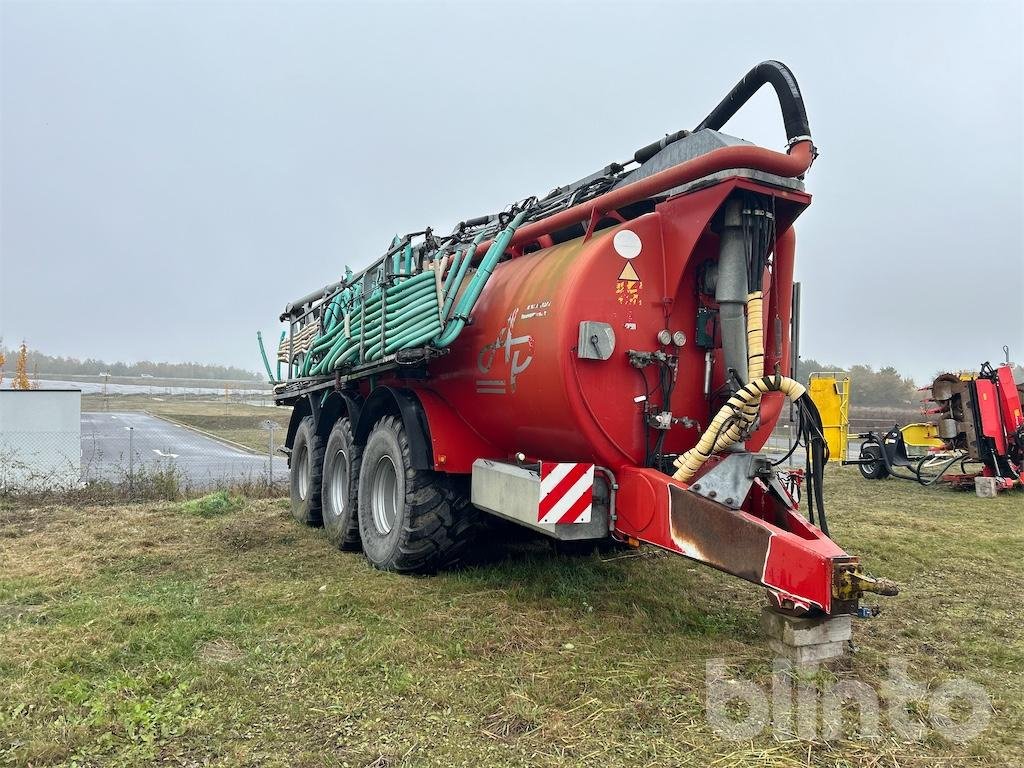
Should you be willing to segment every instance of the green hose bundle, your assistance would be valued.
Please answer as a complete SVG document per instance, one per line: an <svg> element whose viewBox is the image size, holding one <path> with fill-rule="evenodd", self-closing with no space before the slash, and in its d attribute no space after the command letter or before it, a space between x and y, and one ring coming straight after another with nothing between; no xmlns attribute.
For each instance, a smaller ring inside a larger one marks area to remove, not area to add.
<svg viewBox="0 0 1024 768"><path fill-rule="evenodd" d="M495 237L468 284L462 289L483 233L479 234L464 251L457 250L450 256L436 252L427 266L417 274L413 246L407 239L404 244L396 238L390 255L392 278L399 281L387 288L379 284L367 295L361 295L350 271L346 275L347 285L327 303L321 318L321 331L304 355L300 376L325 376L351 363L376 361L399 350L419 347L429 344L442 349L454 342L464 328L485 285L516 231L528 214L525 210L519 212Z"/></svg>

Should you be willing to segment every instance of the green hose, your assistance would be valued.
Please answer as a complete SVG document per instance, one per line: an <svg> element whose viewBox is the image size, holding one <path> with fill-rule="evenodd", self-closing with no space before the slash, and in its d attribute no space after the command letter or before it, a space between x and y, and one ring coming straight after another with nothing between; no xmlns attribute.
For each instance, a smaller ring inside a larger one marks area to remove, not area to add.
<svg viewBox="0 0 1024 768"><path fill-rule="evenodd" d="M491 273L513 237L515 231L527 216L527 210L518 213L508 225L495 237L466 290L460 299L451 322L448 322L440 336L434 340L438 347L448 347L458 336L465 325Z"/></svg>
<svg viewBox="0 0 1024 768"><path fill-rule="evenodd" d="M475 237L467 251L462 262L459 266L458 273L450 289L446 287L446 298L441 313L442 318L447 318L469 267L475 254L476 249L485 234L481 233Z"/></svg>
<svg viewBox="0 0 1024 768"><path fill-rule="evenodd" d="M282 377L281 368L282 362L279 357L276 362L277 381L282 381ZM287 334L287 332L283 330L281 333L279 341L279 348L284 340Z"/></svg>
<svg viewBox="0 0 1024 768"><path fill-rule="evenodd" d="M263 362L268 378L271 383L275 382L269 363L264 346L261 332L257 330L257 338Z"/></svg>
<svg viewBox="0 0 1024 768"><path fill-rule="evenodd" d="M461 251L457 251L453 254L452 261L448 270L448 274L444 282L443 289L443 293L446 297L449 295L453 281L459 266L459 262L463 252Z"/></svg>

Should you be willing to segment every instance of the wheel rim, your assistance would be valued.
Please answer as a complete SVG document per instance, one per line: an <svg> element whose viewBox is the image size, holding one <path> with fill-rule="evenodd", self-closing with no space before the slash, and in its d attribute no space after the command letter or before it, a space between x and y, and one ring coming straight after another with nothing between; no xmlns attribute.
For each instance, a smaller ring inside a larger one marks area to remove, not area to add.
<svg viewBox="0 0 1024 768"><path fill-rule="evenodd" d="M298 460L298 467L299 471L298 480L298 492L300 500L306 500L309 491L310 479L310 459L308 450L303 445Z"/></svg>
<svg viewBox="0 0 1024 768"><path fill-rule="evenodd" d="M343 450L339 450L336 455L331 476L331 507L335 515L340 515L345 512L348 492L348 467L347 456Z"/></svg>
<svg viewBox="0 0 1024 768"><path fill-rule="evenodd" d="M386 535L391 531L398 517L398 479L396 467L390 457L382 456L375 465L371 489L371 507L374 526L381 535Z"/></svg>

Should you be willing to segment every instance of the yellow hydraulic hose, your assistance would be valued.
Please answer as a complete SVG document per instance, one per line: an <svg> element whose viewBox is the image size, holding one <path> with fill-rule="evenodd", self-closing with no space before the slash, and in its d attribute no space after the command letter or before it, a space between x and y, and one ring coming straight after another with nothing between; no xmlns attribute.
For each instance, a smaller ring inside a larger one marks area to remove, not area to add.
<svg viewBox="0 0 1024 768"><path fill-rule="evenodd" d="M764 374L763 307L763 295L761 291L749 293L746 300L747 318L748 377L750 379L761 378Z"/></svg>
<svg viewBox="0 0 1024 768"><path fill-rule="evenodd" d="M762 324L763 296L761 291L754 291L747 296L748 383L737 391L717 413L694 447L678 457L675 462L677 469L673 476L676 481L689 482L711 455L722 451L737 442L756 419L763 393L779 390L791 400L797 400L806 392L805 387L795 380L781 375L764 376L764 349Z"/></svg>
<svg viewBox="0 0 1024 768"><path fill-rule="evenodd" d="M755 291L748 294L746 301L747 329L746 333L748 366L747 377L749 382L764 376L763 310L763 295L761 291ZM757 416L760 402L760 395L755 400L744 407L746 426L753 424Z"/></svg>

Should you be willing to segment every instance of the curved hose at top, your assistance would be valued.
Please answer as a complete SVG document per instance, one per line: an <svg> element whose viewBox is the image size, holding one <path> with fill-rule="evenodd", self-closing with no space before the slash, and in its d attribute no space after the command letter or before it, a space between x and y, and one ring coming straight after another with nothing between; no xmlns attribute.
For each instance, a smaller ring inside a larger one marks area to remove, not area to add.
<svg viewBox="0 0 1024 768"><path fill-rule="evenodd" d="M798 139L811 139L808 120L801 92L793 73L785 64L774 60L768 60L757 65L750 70L694 130L695 131L707 128L718 130L765 84L771 84L777 95L781 109L788 142L792 143Z"/></svg>
<svg viewBox="0 0 1024 768"><path fill-rule="evenodd" d="M778 96L788 143L792 144L801 139L810 140L810 129L801 91L791 70L781 62L769 59L753 67L693 131L680 130L637 150L634 154L634 161L642 163L654 156L666 146L702 129L720 130L737 111L765 84L771 84Z"/></svg>

